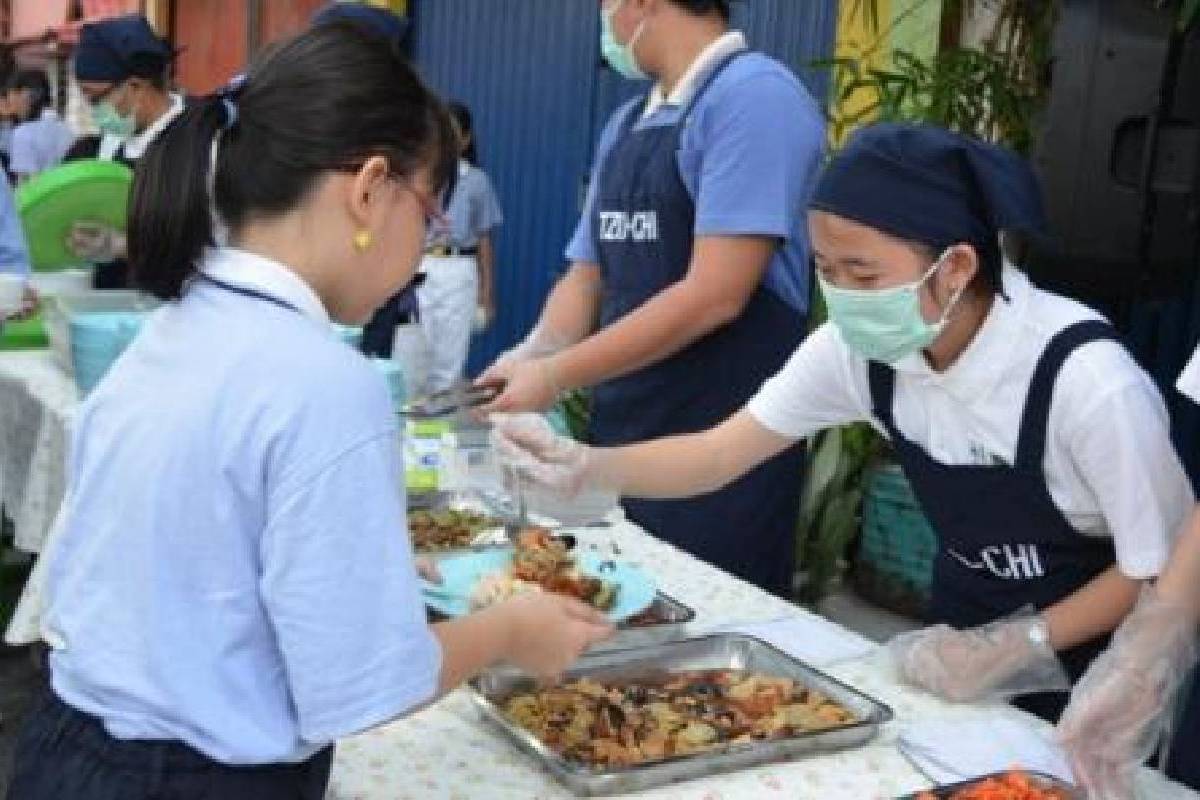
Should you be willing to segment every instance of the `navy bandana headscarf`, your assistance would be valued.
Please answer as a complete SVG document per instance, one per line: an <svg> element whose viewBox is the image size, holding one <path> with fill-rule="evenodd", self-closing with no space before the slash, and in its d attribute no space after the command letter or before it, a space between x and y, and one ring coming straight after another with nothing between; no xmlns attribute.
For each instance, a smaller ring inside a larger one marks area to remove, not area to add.
<svg viewBox="0 0 1200 800"><path fill-rule="evenodd" d="M810 207L858 222L898 238L923 243L937 249L962 242L993 249L1002 230L1044 236L1047 223L1039 187L1029 163L1012 151L934 126L881 123L858 130L828 165L818 184Z"/></svg>

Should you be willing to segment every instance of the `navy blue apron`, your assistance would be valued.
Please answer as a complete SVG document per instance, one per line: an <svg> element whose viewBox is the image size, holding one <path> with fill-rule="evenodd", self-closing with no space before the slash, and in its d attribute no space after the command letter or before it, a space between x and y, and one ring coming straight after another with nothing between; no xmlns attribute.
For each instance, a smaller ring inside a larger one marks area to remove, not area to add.
<svg viewBox="0 0 1200 800"><path fill-rule="evenodd" d="M1196 791L1200 791L1200 674L1194 674L1191 689L1183 704L1182 715L1172 741L1171 750L1166 772L1171 779L1187 786Z"/></svg>
<svg viewBox="0 0 1200 800"><path fill-rule="evenodd" d="M805 316L760 285L739 318L661 362L595 387L590 435L596 444L610 446L708 429L742 408L765 380L782 368L805 334ZM743 53L737 53L718 66L698 90L676 125L635 129L644 104L637 102L622 123L616 144L598 172L597 196L592 224L603 281L600 325L610 326L685 276L692 258L696 207L680 175L677 159L682 133L695 105L726 66ZM680 501L626 500L627 516L654 535L767 590L786 596L791 593L803 454L799 445L761 466L723 490L702 497Z"/></svg>
<svg viewBox="0 0 1200 800"><path fill-rule="evenodd" d="M1014 466L945 465L932 459L920 446L904 438L895 424L892 411L895 382L895 370L873 361L869 369L873 413L887 431L898 458L940 540L932 580L929 621L963 629L985 624L1030 605L1040 610L1057 603L1115 564L1115 550L1111 539L1083 536L1074 529L1054 503L1042 473L1048 420L1056 379L1067 358L1080 346L1094 341L1117 338L1111 326L1099 321L1085 321L1066 328L1049 341L1032 378L1022 416ZM1059 654L1074 683L1107 643L1107 635ZM1025 695L1014 704L1055 723L1067 701L1067 693Z"/></svg>

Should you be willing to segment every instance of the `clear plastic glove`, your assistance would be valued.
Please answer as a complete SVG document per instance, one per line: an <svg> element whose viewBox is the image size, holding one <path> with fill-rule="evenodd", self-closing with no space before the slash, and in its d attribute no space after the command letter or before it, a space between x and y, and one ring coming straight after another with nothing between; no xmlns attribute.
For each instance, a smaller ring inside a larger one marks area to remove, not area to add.
<svg viewBox="0 0 1200 800"><path fill-rule="evenodd" d="M67 238L66 247L74 256L84 261L94 263L106 263L126 256L127 246L125 233L103 223L84 221L79 221L74 224Z"/></svg>
<svg viewBox="0 0 1200 800"><path fill-rule="evenodd" d="M518 363L554 355L570 345L570 341L539 323L521 343L499 355L490 367L481 374L477 382L482 383L489 382L499 379L508 380L512 369Z"/></svg>
<svg viewBox="0 0 1200 800"><path fill-rule="evenodd" d="M1135 608L1116 631L1110 647L1094 661L1075 688L1058 727L1058 737L1070 759L1075 776L1091 800L1124 800L1133 796L1133 778L1137 769L1153 754L1161 738L1176 693L1197 657L1194 615L1190 610L1164 601L1153 587L1146 588Z"/></svg>
<svg viewBox="0 0 1200 800"><path fill-rule="evenodd" d="M545 418L538 414L523 413L519 414L497 414L492 416L491 444L502 466L514 469L537 486L554 494L568 498L577 496L584 488L597 482L593 467L592 448L570 438L559 435Z"/></svg>
<svg viewBox="0 0 1200 800"><path fill-rule="evenodd" d="M1049 642L1039 635L1040 616L1031 610L975 628L960 631L943 624L895 637L887 646L896 668L906 682L949 700L957 702L998 701L1029 693L1070 690L1069 677Z"/></svg>

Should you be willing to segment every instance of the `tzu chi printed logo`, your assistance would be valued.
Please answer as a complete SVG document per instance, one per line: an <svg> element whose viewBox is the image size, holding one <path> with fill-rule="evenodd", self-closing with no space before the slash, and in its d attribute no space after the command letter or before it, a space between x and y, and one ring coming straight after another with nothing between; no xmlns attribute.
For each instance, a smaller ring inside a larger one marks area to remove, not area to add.
<svg viewBox="0 0 1200 800"><path fill-rule="evenodd" d="M971 559L952 549L948 550L949 554L969 569L981 571L985 570L997 577L1006 580L1030 580L1044 577L1045 573L1038 547L1032 544L1005 544L984 547L979 552L978 559Z"/></svg>
<svg viewBox="0 0 1200 800"><path fill-rule="evenodd" d="M644 211L642 212L601 212L599 239L608 242L657 242L659 238L657 211Z"/></svg>

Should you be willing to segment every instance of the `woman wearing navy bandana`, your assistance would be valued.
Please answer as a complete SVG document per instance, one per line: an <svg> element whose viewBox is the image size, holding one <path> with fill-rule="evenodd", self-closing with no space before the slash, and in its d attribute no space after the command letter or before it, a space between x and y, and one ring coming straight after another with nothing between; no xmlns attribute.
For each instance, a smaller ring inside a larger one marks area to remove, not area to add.
<svg viewBox="0 0 1200 800"><path fill-rule="evenodd" d="M558 438L534 417L502 419L496 435L506 456L549 489L570 493L589 486L635 497L680 497L716 490L791 444L827 427L866 420L888 438L939 538L927 629L895 639L890 648L903 679L954 701L1017 697L1017 704L1052 721L1058 718L1070 689L1133 606L1144 583L1163 570L1176 532L1192 507L1192 489L1169 439L1169 421L1160 393L1101 317L1077 302L1040 290L1001 256L1000 232L1041 233L1045 227L1039 190L1028 163L1004 149L933 127L881 124L859 131L827 167L810 205L808 220L818 278L831 319L798 347L788 364L739 412L707 431L618 448L593 448ZM733 529L730 539L751 540L756 531Z"/></svg>

